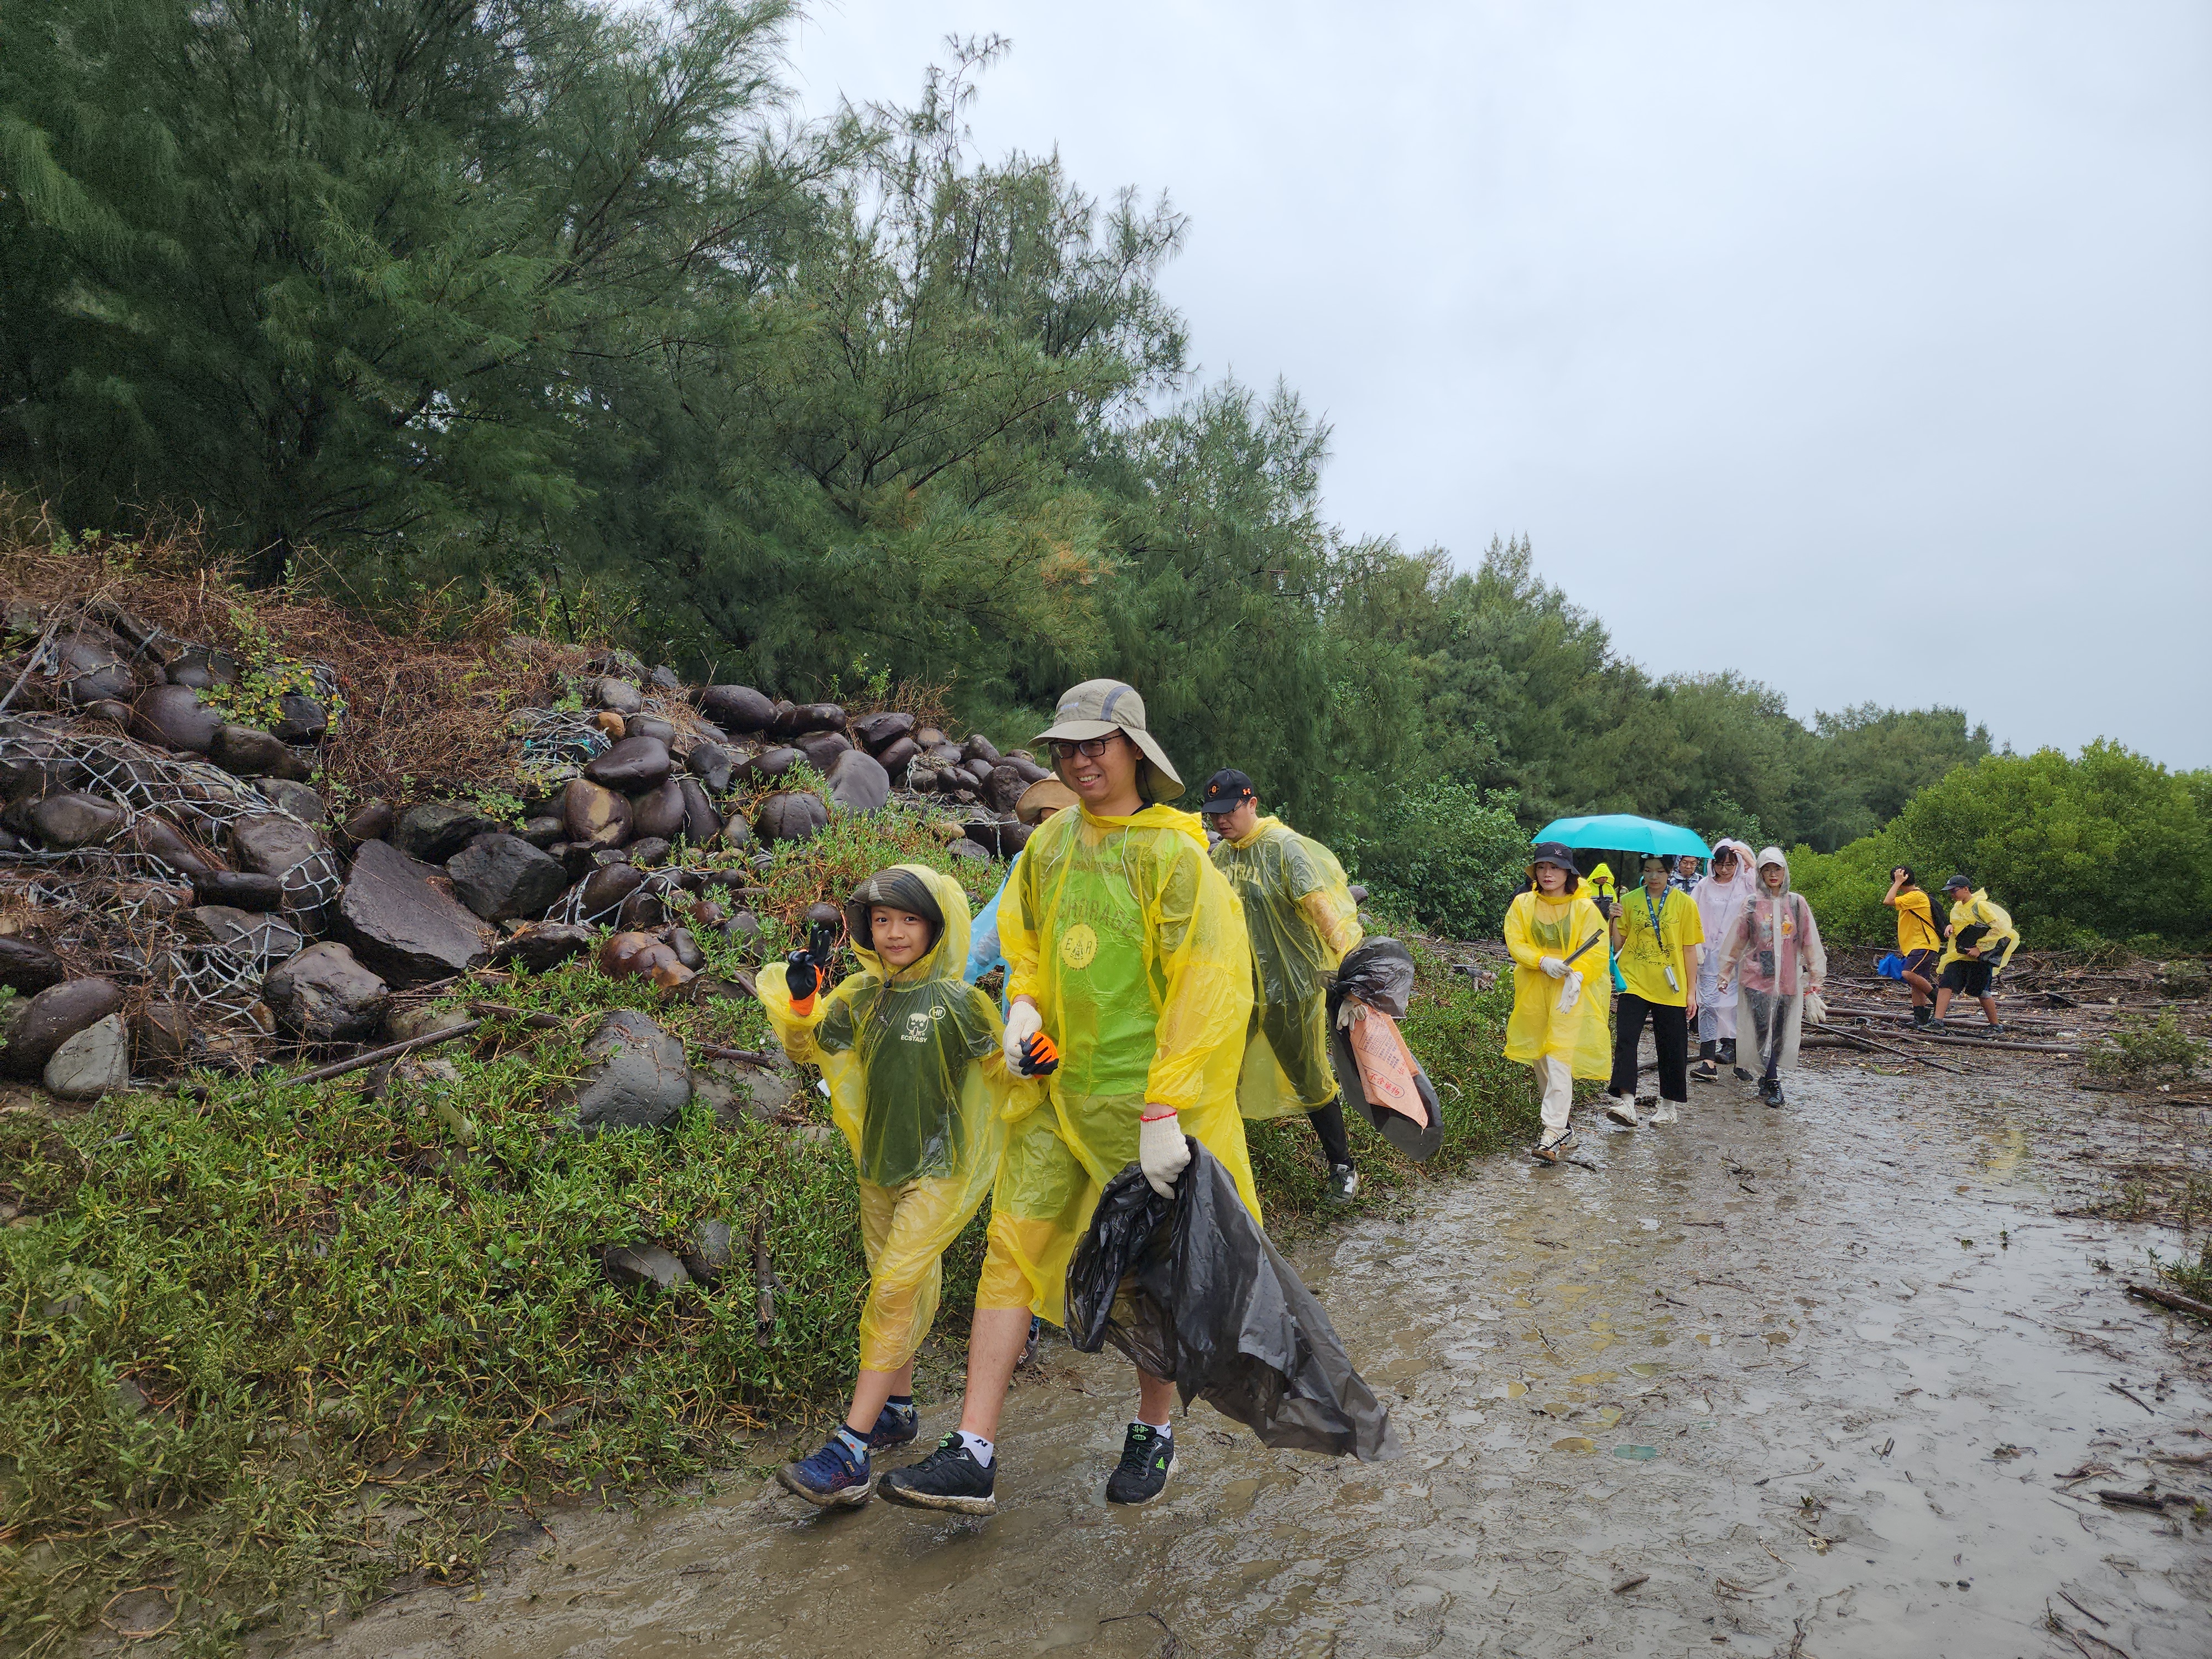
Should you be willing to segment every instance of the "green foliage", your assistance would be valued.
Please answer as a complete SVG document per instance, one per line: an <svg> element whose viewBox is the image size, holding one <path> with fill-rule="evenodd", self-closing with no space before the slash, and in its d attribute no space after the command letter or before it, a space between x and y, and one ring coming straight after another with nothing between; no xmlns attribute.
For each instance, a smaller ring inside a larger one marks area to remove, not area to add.
<svg viewBox="0 0 2212 1659"><path fill-rule="evenodd" d="M1525 885L1528 837L1511 811L1511 797L1487 796L1471 786L1436 781L1418 790L1396 792L1379 819L1376 831L1347 842L1348 860L1385 909L1408 915L1449 938L1470 939L1496 936L1512 897Z"/></svg>
<svg viewBox="0 0 2212 1659"><path fill-rule="evenodd" d="M2177 775L2114 744L2100 740L2071 758L2056 750L1992 757L1956 770L1914 798L1893 823L1831 854L1814 854L1802 848L1792 855L1793 878L1814 904L1824 932L1844 943L1870 943L1894 938L1889 913L1880 902L1893 865L1909 864L1932 891L1954 872L1966 873L2010 913L2027 943L2040 948L2081 948L2102 939L2126 939L2141 934L2185 944L2212 935L2212 821L2200 775Z"/></svg>
<svg viewBox="0 0 2212 1659"><path fill-rule="evenodd" d="M2151 1021L2137 1018L2126 1020L2100 1039L2100 1045L2085 1058L2085 1069L2105 1082L2128 1086L2140 1086L2161 1081L2179 1082L2191 1079L2206 1057L2208 1044L2191 1037L2179 1027L2173 1009L2163 1008Z"/></svg>

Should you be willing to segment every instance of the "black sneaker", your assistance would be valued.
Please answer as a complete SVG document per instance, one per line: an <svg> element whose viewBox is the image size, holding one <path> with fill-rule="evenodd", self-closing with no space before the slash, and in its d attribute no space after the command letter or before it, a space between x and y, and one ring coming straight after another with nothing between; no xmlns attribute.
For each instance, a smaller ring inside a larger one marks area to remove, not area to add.
<svg viewBox="0 0 2212 1659"><path fill-rule="evenodd" d="M1912 1023L1915 1027L1924 1029L1929 1024L1932 1018L1932 1009L1924 1004L1912 1009Z"/></svg>
<svg viewBox="0 0 2212 1659"><path fill-rule="evenodd" d="M1770 1079L1761 1080L1759 1087L1759 1098L1766 1105L1772 1108L1778 1108L1784 1104L1784 1097L1778 1079Z"/></svg>
<svg viewBox="0 0 2212 1659"><path fill-rule="evenodd" d="M1174 1439L1141 1423L1132 1423L1127 1429L1121 1459L1107 1482L1105 1495L1109 1503L1134 1505L1147 1504L1160 1495L1167 1485L1175 1464Z"/></svg>
<svg viewBox="0 0 2212 1659"><path fill-rule="evenodd" d="M1337 1203L1350 1202L1358 1194L1360 1182L1359 1174L1352 1164L1332 1164L1325 1182L1328 1197Z"/></svg>
<svg viewBox="0 0 2212 1659"><path fill-rule="evenodd" d="M979 1463L957 1432L945 1435L933 1451L916 1464L884 1474L875 1489L884 1500L899 1505L988 1516L995 1513L994 1484L995 1463L988 1469Z"/></svg>
<svg viewBox="0 0 2212 1659"><path fill-rule="evenodd" d="M1720 1060L1734 1067L1738 1061L1736 1040L1733 1038L1720 1039Z"/></svg>
<svg viewBox="0 0 2212 1659"><path fill-rule="evenodd" d="M1755 1074L1747 1068L1738 1065L1732 1067L1734 1076L1740 1081L1752 1083L1758 1081Z"/></svg>
<svg viewBox="0 0 2212 1659"><path fill-rule="evenodd" d="M1720 1075L1717 1064L1711 1058L1700 1060L1690 1069L1689 1075L1692 1079L1705 1084L1717 1084Z"/></svg>

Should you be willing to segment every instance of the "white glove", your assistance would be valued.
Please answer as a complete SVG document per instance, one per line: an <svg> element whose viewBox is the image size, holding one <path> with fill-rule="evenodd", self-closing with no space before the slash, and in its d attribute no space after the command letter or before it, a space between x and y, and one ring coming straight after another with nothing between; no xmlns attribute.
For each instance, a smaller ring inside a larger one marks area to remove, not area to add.
<svg viewBox="0 0 2212 1659"><path fill-rule="evenodd" d="M1173 1197L1176 1180L1191 1161L1191 1154L1176 1113L1165 1108L1148 1105L1146 1110L1163 1112L1164 1115L1146 1118L1140 1124L1139 1161L1143 1173L1154 1191L1162 1197Z"/></svg>
<svg viewBox="0 0 2212 1659"><path fill-rule="evenodd" d="M1042 1016L1034 1003L1018 1000L1011 1007L1006 1023L1002 1049L1006 1066L1017 1076L1025 1075L1025 1048L1030 1040L1042 1030Z"/></svg>
<svg viewBox="0 0 2212 1659"><path fill-rule="evenodd" d="M1338 1030L1347 1030L1357 1021L1364 1018L1368 1011L1365 1005L1348 996L1342 1000L1335 1023Z"/></svg>
<svg viewBox="0 0 2212 1659"><path fill-rule="evenodd" d="M1566 963L1562 958L1553 956L1541 957L1539 965L1541 970L1556 980L1564 979L1570 971Z"/></svg>
<svg viewBox="0 0 2212 1659"><path fill-rule="evenodd" d="M1808 994L1804 1006L1804 1015L1807 1021L1816 1025L1826 1024L1829 1019L1829 1012L1823 998L1817 989Z"/></svg>
<svg viewBox="0 0 2212 1659"><path fill-rule="evenodd" d="M1569 973L1564 981L1558 1003L1558 1012L1564 1013L1571 1012L1577 1004L1584 982L1584 976L1578 969Z"/></svg>

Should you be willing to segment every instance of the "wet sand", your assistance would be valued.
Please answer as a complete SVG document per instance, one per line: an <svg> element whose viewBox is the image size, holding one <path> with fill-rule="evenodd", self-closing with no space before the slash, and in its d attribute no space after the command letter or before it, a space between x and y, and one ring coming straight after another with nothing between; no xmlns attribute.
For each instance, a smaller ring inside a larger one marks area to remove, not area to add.
<svg viewBox="0 0 2212 1659"><path fill-rule="evenodd" d="M1769 1111L1735 1085L1698 1088L1682 1123L1632 1132L1578 1121L1588 1170L1502 1158L1294 1253L1366 1375L1391 1405L1406 1455L1379 1466L1270 1452L1200 1404L1178 1420L1179 1471L1162 1500L1138 1512L1107 1507L1100 1492L1134 1397L1126 1365L1052 1343L1008 1407L995 1518L942 1519L880 1504L827 1516L750 1477L673 1508L550 1516L550 1534L466 1588L422 1589L377 1607L316 1647L363 1659L641 1659L665 1655L1412 1655L2126 1656L2197 1659L2212 1651L2212 1531L2180 1503L2156 1513L2104 1504L2099 1488L2212 1497L2212 1467L2162 1461L2212 1452L2212 1333L2121 1293L2169 1233L2052 1214L2067 1134L2111 1104L2032 1077L1899 1079L1844 1066L1797 1077L1787 1109ZM951 1401L925 1412L925 1439L915 1455L957 1415Z"/></svg>

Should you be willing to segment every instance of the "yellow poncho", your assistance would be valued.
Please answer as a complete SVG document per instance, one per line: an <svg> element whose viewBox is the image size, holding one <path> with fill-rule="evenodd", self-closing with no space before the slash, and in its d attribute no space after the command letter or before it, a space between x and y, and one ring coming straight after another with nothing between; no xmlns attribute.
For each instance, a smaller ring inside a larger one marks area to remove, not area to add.
<svg viewBox="0 0 2212 1659"><path fill-rule="evenodd" d="M1589 896L1581 893L1552 901L1537 891L1522 891L1510 902L1504 927L1504 939L1515 962L1515 1004L1508 1022L1505 1057L1516 1062L1531 1063L1542 1054L1566 1060L1575 1078L1607 1079L1611 1072L1607 926ZM1571 965L1585 977L1580 997L1571 1013L1559 1014L1557 1006L1563 983L1545 974L1539 965L1543 956L1568 957L1595 933L1601 941Z"/></svg>

